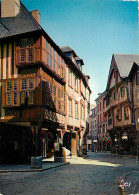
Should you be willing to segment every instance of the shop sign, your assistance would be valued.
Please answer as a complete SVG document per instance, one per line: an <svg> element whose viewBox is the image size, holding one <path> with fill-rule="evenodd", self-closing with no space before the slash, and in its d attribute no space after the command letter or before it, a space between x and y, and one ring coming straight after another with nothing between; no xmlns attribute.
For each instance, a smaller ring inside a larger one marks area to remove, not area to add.
<svg viewBox="0 0 139 195"><path fill-rule="evenodd" d="M87 144L92 144L92 140L87 140Z"/></svg>
<svg viewBox="0 0 139 195"><path fill-rule="evenodd" d="M126 132L124 132L122 136L122 140L128 140L128 137Z"/></svg>

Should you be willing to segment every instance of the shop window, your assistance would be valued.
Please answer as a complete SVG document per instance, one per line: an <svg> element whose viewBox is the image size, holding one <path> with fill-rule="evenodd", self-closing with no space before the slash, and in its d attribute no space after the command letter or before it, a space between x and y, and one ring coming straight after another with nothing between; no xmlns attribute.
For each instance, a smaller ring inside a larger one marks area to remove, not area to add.
<svg viewBox="0 0 139 195"><path fill-rule="evenodd" d="M128 120L129 118L129 107L125 107L124 110L125 120Z"/></svg>

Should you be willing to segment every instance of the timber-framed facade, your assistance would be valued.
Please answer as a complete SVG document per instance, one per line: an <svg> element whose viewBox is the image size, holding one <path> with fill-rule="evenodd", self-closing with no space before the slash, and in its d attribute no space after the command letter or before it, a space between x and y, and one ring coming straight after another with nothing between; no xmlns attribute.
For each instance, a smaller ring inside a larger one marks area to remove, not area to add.
<svg viewBox="0 0 139 195"><path fill-rule="evenodd" d="M39 24L40 18L39 12L35 10L30 13L19 0L19 5L15 9L15 13L11 16L4 15L9 8L7 3L5 11L0 19L0 101L1 105L0 110L0 124L1 128L0 133L1 140L0 153L2 157L0 163L6 163L25 162L30 161L31 156L37 156L41 155L43 158L50 157L54 154L54 143L60 144L70 149L72 156L77 155L77 142L79 141L79 147L81 148L82 140L85 133L88 128L88 109L91 91L88 85L88 77L85 76L79 66L81 66L82 62L76 54L76 60L73 62L55 43L48 35ZM75 90L78 95L73 94L73 91L69 92L69 80L70 76L69 69L75 77L73 85ZM83 132L78 141L77 137L80 132ZM82 92L83 100L80 98ZM69 136L65 136L67 131ZM82 91L82 84L84 88ZM1 1L3 4L4 0ZM7 154L10 153L9 157Z"/></svg>

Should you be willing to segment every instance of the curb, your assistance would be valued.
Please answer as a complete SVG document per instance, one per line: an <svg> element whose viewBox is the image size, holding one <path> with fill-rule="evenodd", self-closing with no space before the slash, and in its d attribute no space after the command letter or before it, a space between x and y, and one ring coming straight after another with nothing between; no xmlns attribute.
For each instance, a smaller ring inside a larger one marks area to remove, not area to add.
<svg viewBox="0 0 139 195"><path fill-rule="evenodd" d="M15 170L0 170L0 173L4 173L15 172L41 172L55 168L57 168L65 165L69 165L71 163L68 162L66 163L65 163L58 165L46 168L38 169L29 169Z"/></svg>
<svg viewBox="0 0 139 195"><path fill-rule="evenodd" d="M87 155L82 158L84 159L86 158L90 156L88 155Z"/></svg>
<svg viewBox="0 0 139 195"><path fill-rule="evenodd" d="M113 154L111 153L112 156L115 156L124 158L128 158L137 159L137 156L124 155Z"/></svg>

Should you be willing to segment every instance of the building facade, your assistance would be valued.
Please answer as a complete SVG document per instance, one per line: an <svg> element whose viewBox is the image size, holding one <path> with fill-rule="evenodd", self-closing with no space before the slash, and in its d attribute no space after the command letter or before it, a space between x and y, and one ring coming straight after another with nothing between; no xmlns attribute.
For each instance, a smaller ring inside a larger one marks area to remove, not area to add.
<svg viewBox="0 0 139 195"><path fill-rule="evenodd" d="M74 69L76 64L68 57L62 51L48 35L39 24L40 20L40 15L37 10L29 12L20 1L2 0L1 5L0 32L0 106L0 135L1 139L0 152L2 158L0 163L12 163L21 161L23 162L30 161L31 156L36 156L40 155L44 158L52 156L54 153L54 145L59 148L61 144L64 145L68 148L66 132L71 132L69 142L72 156L77 154L77 135L80 134L79 141L81 146L83 136L87 128L86 122L88 119L87 110L87 106L90 100L90 94L91 92L85 76L77 66L75 71ZM75 79L74 83L78 83L74 89L69 96L69 69L73 70L73 75L78 77ZM78 101L78 95L73 94L74 90L79 92L79 97L81 97L82 84L85 86L85 93L83 103L81 103L82 100ZM78 112L81 110L81 105L84 105L84 111L82 115ZM72 112L74 115L74 124L72 119L68 119L72 116ZM77 57L77 64L82 62ZM83 122L84 120L83 127L81 116L84 115ZM73 99L71 103L69 101Z"/></svg>
<svg viewBox="0 0 139 195"><path fill-rule="evenodd" d="M94 108L91 109L91 112L89 124L89 134L87 136L88 140L87 138L88 142L88 150L95 151L96 151L98 147L98 143L96 142L98 142L98 138L97 125L97 109L95 105Z"/></svg>
<svg viewBox="0 0 139 195"><path fill-rule="evenodd" d="M91 92L89 86L89 77L83 74L82 71L82 67L84 64L83 60L78 57L74 50L73 50L69 47L65 46L67 47L61 47L61 49L68 59L67 68L66 66L67 78L66 84L67 104L67 114L66 118L67 124L67 129L65 134L64 136L65 138L64 145L70 149L71 146L71 155L73 156L77 156L77 154L81 156L82 156L82 144L85 143L87 133L89 132L89 120L90 100L90 96ZM66 142L70 143L68 147Z"/></svg>
<svg viewBox="0 0 139 195"><path fill-rule="evenodd" d="M134 68L133 64L139 60L139 55L127 55L113 54L109 73L107 85L107 93L105 98L106 102L107 127L112 140L112 151L116 151L120 154L126 154L124 153L133 154L137 155L137 140L138 118L138 102L138 87L137 80L138 78Z"/></svg>
<svg viewBox="0 0 139 195"><path fill-rule="evenodd" d="M110 144L111 140L108 132L107 131L107 122L105 112L106 107L106 103L105 99L106 91L104 91L104 92L100 94L98 98L96 99L97 111L97 123L98 139L98 150L101 151L110 150L111 146L110 147L111 143Z"/></svg>

